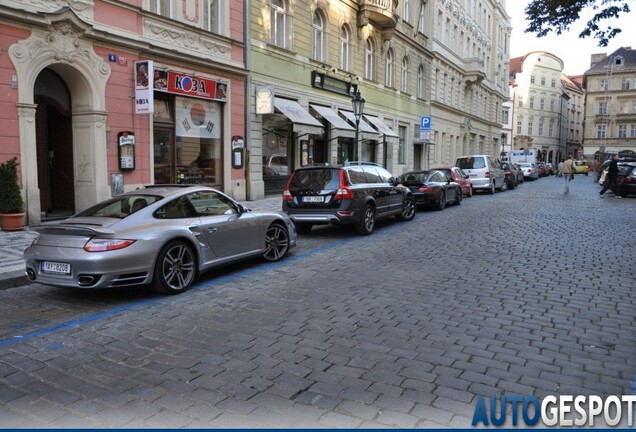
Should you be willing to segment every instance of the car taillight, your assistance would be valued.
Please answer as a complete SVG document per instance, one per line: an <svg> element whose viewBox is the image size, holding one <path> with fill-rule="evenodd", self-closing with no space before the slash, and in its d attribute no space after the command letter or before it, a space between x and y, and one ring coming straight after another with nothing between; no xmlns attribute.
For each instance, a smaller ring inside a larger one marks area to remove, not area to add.
<svg viewBox="0 0 636 432"><path fill-rule="evenodd" d="M134 240L112 239L90 239L85 245L83 249L88 252L95 252L110 251L122 249L127 247L131 245L135 242Z"/></svg>
<svg viewBox="0 0 636 432"><path fill-rule="evenodd" d="M423 186L418 189L418 191L424 193L429 193L433 191L433 189L434 188L430 187Z"/></svg>
<svg viewBox="0 0 636 432"><path fill-rule="evenodd" d="M353 193L347 184L346 178L346 174L344 170L339 171L340 178L340 182L339 187L335 195L334 200L338 200L353 199Z"/></svg>
<svg viewBox="0 0 636 432"><path fill-rule="evenodd" d="M486 178L490 178L490 172L486 171L488 172L485 172L485 176Z"/></svg>
<svg viewBox="0 0 636 432"><path fill-rule="evenodd" d="M282 198L283 201L293 201L293 197L289 189L293 174L292 175L288 181L283 191Z"/></svg>
<svg viewBox="0 0 636 432"><path fill-rule="evenodd" d="M624 181L627 182L632 182L632 177L625 177Z"/></svg>

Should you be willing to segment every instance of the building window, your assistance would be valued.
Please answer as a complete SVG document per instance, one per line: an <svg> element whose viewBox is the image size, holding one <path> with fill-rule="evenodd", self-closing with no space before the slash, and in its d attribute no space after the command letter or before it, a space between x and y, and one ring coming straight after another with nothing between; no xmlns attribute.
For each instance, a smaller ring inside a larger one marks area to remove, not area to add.
<svg viewBox="0 0 636 432"><path fill-rule="evenodd" d="M529 108L532 109L534 108L534 101L535 97L533 96L532 95L529 99Z"/></svg>
<svg viewBox="0 0 636 432"><path fill-rule="evenodd" d="M531 75L530 80L531 84L535 84L535 75Z"/></svg>
<svg viewBox="0 0 636 432"><path fill-rule="evenodd" d="M556 80L557 79L553 78L551 80L551 87L554 87L552 88L556 87Z"/></svg>
<svg viewBox="0 0 636 432"><path fill-rule="evenodd" d="M607 113L607 102L600 102L599 105L599 109L598 114L602 115L606 115Z"/></svg>
<svg viewBox="0 0 636 432"><path fill-rule="evenodd" d="M219 8L220 0L205 0L203 4L204 8L204 29L210 32L215 33L219 33L220 26L219 21L220 13Z"/></svg>
<svg viewBox="0 0 636 432"><path fill-rule="evenodd" d="M150 0L150 11L159 15L169 18L173 18L173 7L172 0Z"/></svg>
<svg viewBox="0 0 636 432"><path fill-rule="evenodd" d="M605 91L609 89L609 84L607 79L601 79L599 82L599 86L600 90L601 90Z"/></svg>
<svg viewBox="0 0 636 432"><path fill-rule="evenodd" d="M341 28L340 39L340 67L342 70L349 71L351 63L351 32L347 26L343 25Z"/></svg>
<svg viewBox="0 0 636 432"><path fill-rule="evenodd" d="M521 97L520 97L518 101L518 107L522 108L523 106L523 101Z"/></svg>
<svg viewBox="0 0 636 432"><path fill-rule="evenodd" d="M503 109L502 112L502 122L504 125L509 123L509 110L507 109Z"/></svg>
<svg viewBox="0 0 636 432"><path fill-rule="evenodd" d="M544 98L540 98L540 110L544 110L545 103L545 99Z"/></svg>
<svg viewBox="0 0 636 432"><path fill-rule="evenodd" d="M630 88L630 84L631 80L629 78L625 78L624 80L623 78L621 89L624 90L629 90Z"/></svg>
<svg viewBox="0 0 636 432"><path fill-rule="evenodd" d="M636 113L636 101L632 101L632 113Z"/></svg>
<svg viewBox="0 0 636 432"><path fill-rule="evenodd" d="M606 137L606 125L604 124L599 124L601 125L597 125L597 138L600 139L605 139Z"/></svg>
<svg viewBox="0 0 636 432"><path fill-rule="evenodd" d="M418 69L417 84L417 97L423 99L424 97L424 67L425 66L421 65Z"/></svg>
<svg viewBox="0 0 636 432"><path fill-rule="evenodd" d="M618 138L627 138L627 125L624 124L620 124L619 127L618 134Z"/></svg>
<svg viewBox="0 0 636 432"><path fill-rule="evenodd" d="M555 98L551 99L550 107L550 111L555 111L555 99L553 99Z"/></svg>
<svg viewBox="0 0 636 432"><path fill-rule="evenodd" d="M424 33L425 29L426 8L426 2L421 0L420 5L420 12L418 20L418 30L420 33Z"/></svg>
<svg viewBox="0 0 636 432"><path fill-rule="evenodd" d="M288 35L287 26L287 6L285 0L270 0L270 26L271 24L270 32L271 42L276 45L282 48L289 48L288 40L287 33Z"/></svg>
<svg viewBox="0 0 636 432"><path fill-rule="evenodd" d="M518 120L517 123L517 130L516 132L518 135L522 134L522 120Z"/></svg>
<svg viewBox="0 0 636 432"><path fill-rule="evenodd" d="M313 23L312 27L313 39L313 58L318 61L325 62L325 21L320 11L316 10L313 15Z"/></svg>
<svg viewBox="0 0 636 432"><path fill-rule="evenodd" d="M364 78L368 80L374 80L375 76L374 77L375 63L375 45L372 38L367 38L365 45L365 55L364 74Z"/></svg>
<svg viewBox="0 0 636 432"><path fill-rule="evenodd" d="M545 86L546 80L544 76L542 76L541 79L541 85L544 86Z"/></svg>
<svg viewBox="0 0 636 432"><path fill-rule="evenodd" d="M550 120L548 134L549 137L553 137L554 131L554 120Z"/></svg>
<svg viewBox="0 0 636 432"><path fill-rule="evenodd" d="M533 123L531 120L528 124L527 131L527 135L532 136L533 127Z"/></svg>
<svg viewBox="0 0 636 432"><path fill-rule="evenodd" d="M407 128L404 126L399 126L399 130L398 157L398 163L401 164L405 164L405 155Z"/></svg>
<svg viewBox="0 0 636 432"><path fill-rule="evenodd" d="M401 84L401 91L407 93L408 93L409 89L409 61L407 57L404 57L402 63Z"/></svg>
<svg viewBox="0 0 636 432"><path fill-rule="evenodd" d="M394 61L394 57L393 50L389 49L387 52L385 68L385 86L391 88L393 87L393 75Z"/></svg>
<svg viewBox="0 0 636 432"><path fill-rule="evenodd" d="M410 0L403 0L403 21L408 22L406 23L410 22Z"/></svg>
<svg viewBox="0 0 636 432"><path fill-rule="evenodd" d="M630 138L636 138L636 125L631 125L630 130Z"/></svg>
<svg viewBox="0 0 636 432"><path fill-rule="evenodd" d="M543 136L544 126L544 122L542 121L540 121L539 125L538 134L539 136Z"/></svg>

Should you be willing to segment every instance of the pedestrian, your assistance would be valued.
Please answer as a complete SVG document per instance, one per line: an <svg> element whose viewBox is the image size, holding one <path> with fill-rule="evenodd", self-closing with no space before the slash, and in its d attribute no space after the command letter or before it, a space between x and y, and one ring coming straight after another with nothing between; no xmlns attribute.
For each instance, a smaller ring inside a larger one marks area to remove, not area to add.
<svg viewBox="0 0 636 432"><path fill-rule="evenodd" d="M608 171L606 176L602 190L599 192L599 196L603 199L604 194L608 189L612 190L616 198L622 198L619 193L617 181L618 173L618 155L614 154L608 167Z"/></svg>
<svg viewBox="0 0 636 432"><path fill-rule="evenodd" d="M598 173L600 167L600 163L599 159L595 159L593 165L593 169L596 175Z"/></svg>
<svg viewBox="0 0 636 432"><path fill-rule="evenodd" d="M564 193L567 194L569 193L569 182L573 179L575 170L573 156L570 154L565 162L563 162L560 170L565 182L565 188Z"/></svg>
<svg viewBox="0 0 636 432"><path fill-rule="evenodd" d="M561 161L560 163L559 161L558 168L558 177L562 177L562 171L563 165L563 161Z"/></svg>

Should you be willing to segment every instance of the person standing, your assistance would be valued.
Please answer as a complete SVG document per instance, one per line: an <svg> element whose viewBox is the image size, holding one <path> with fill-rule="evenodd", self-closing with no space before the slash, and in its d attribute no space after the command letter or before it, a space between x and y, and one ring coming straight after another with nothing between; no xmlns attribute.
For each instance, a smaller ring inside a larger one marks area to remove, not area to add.
<svg viewBox="0 0 636 432"><path fill-rule="evenodd" d="M610 163L608 167L608 172L606 176L602 190L599 192L599 196L603 199L604 194L608 189L612 190L616 198L622 198L619 193L618 188L617 182L618 174L618 155L614 154Z"/></svg>
<svg viewBox="0 0 636 432"><path fill-rule="evenodd" d="M565 184L565 188L564 193L567 194L569 193L569 183L573 178L575 170L575 166L573 158L570 153L567 160L563 164L561 170L564 180Z"/></svg>

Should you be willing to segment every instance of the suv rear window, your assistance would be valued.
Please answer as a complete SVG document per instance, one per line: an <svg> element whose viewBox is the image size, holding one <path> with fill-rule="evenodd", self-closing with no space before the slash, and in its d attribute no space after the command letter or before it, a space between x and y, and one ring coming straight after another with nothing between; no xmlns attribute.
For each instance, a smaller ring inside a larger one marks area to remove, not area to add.
<svg viewBox="0 0 636 432"><path fill-rule="evenodd" d="M465 158L459 158L457 161L457 166L462 169L480 169L486 167L485 161L483 157L467 157Z"/></svg>
<svg viewBox="0 0 636 432"><path fill-rule="evenodd" d="M338 190L340 182L338 169L330 168L317 168L315 169L301 169L296 171L292 177L289 187L290 192L293 194L310 191L314 192L318 192L326 190Z"/></svg>

